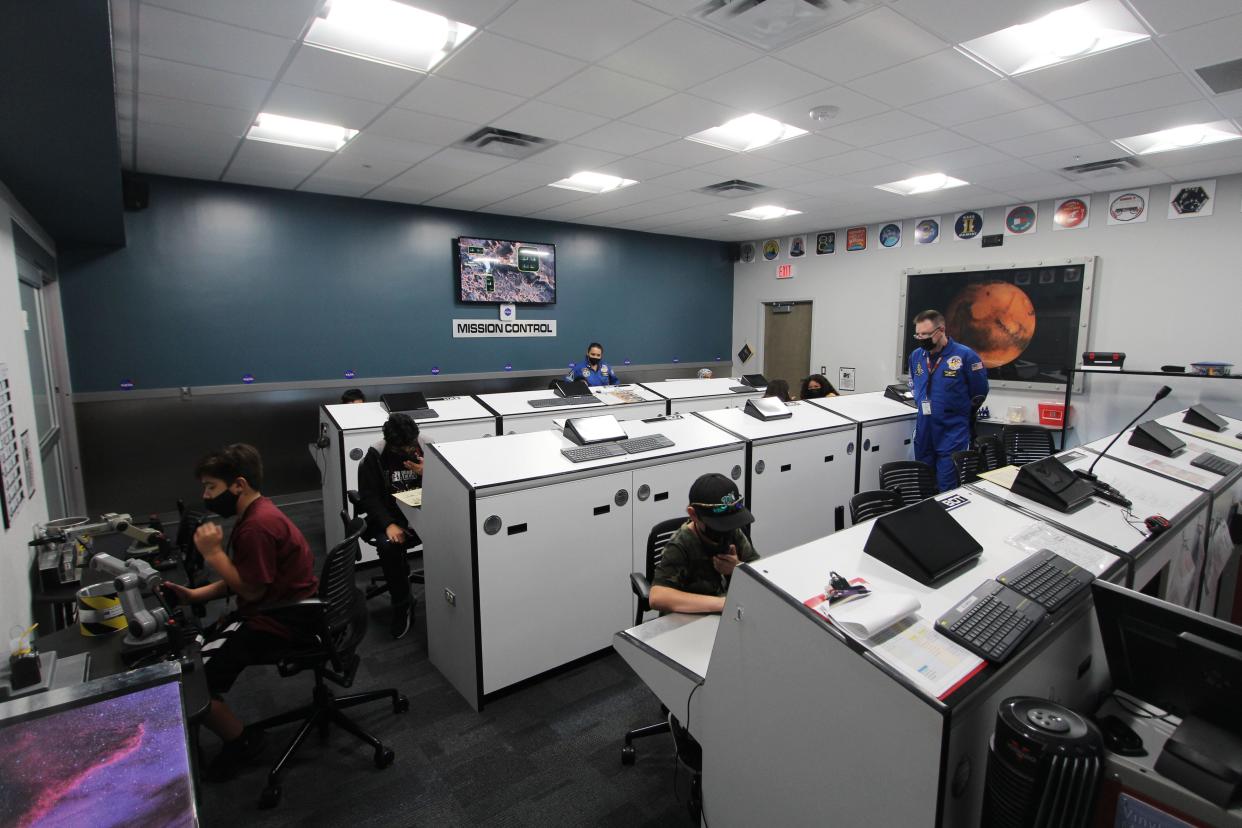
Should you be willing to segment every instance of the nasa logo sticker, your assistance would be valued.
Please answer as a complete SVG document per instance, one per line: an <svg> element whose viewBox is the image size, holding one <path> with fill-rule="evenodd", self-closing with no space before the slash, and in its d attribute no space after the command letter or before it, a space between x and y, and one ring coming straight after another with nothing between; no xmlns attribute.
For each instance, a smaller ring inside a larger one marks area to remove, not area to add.
<svg viewBox="0 0 1242 828"><path fill-rule="evenodd" d="M763 257L766 261L773 261L779 256L780 250L780 242L776 239L769 239L763 243L762 253Z"/></svg>
<svg viewBox="0 0 1242 828"><path fill-rule="evenodd" d="M980 234L984 227L984 221L982 215L975 211L967 211L958 216L954 225L955 239L960 240L971 240Z"/></svg>
<svg viewBox="0 0 1242 828"><path fill-rule="evenodd" d="M882 226L877 234L881 247L890 249L900 247L902 230L900 224L896 223L890 223Z"/></svg>
<svg viewBox="0 0 1242 828"><path fill-rule="evenodd" d="M948 369L954 371L959 370L962 366L963 362L961 357L956 355L950 357L947 362Z"/></svg>
<svg viewBox="0 0 1242 828"><path fill-rule="evenodd" d="M1090 196L1060 199L1055 203L1053 217L1054 225L1053 230L1083 229L1089 226Z"/></svg>
<svg viewBox="0 0 1242 828"><path fill-rule="evenodd" d="M1130 191L1116 192L1110 194L1108 225L1122 224L1143 223L1147 221L1147 205L1149 201L1149 187Z"/></svg>
<svg viewBox="0 0 1242 828"><path fill-rule="evenodd" d="M916 243L921 245L938 243L940 234L940 220L937 218L925 218L920 220L916 223L914 235Z"/></svg>
<svg viewBox="0 0 1242 828"><path fill-rule="evenodd" d="M1034 204L1023 204L1011 207L1006 212L1005 226L1008 233L1014 235L1021 235L1035 232L1037 221L1037 210Z"/></svg>

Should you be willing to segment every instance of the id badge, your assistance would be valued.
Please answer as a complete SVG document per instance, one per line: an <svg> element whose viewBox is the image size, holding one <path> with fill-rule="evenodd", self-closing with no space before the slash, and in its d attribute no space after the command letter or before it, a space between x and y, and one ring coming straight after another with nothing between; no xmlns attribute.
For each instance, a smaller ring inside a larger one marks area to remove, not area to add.
<svg viewBox="0 0 1242 828"><path fill-rule="evenodd" d="M922 414L926 416L930 416L932 412L930 400L923 400L921 406Z"/></svg>

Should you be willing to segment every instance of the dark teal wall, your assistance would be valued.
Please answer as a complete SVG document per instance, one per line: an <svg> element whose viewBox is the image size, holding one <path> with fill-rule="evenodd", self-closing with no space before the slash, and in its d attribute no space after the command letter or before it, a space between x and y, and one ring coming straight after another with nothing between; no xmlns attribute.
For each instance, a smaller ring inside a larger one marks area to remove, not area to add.
<svg viewBox="0 0 1242 828"><path fill-rule="evenodd" d="M721 243L508 217L171 178L151 178L149 208L126 214L127 247L91 257L63 257L61 267L62 297L74 391L116 390L128 378L139 388L239 383L245 373L262 382L342 378L347 369L361 378L429 373L433 365L448 373L558 368L581 355L588 340L605 342L606 360L618 364L729 360L732 307L732 266ZM520 319L556 318L557 338L505 339L452 339L452 318L496 319L495 307L457 305L451 240L462 235L542 241L557 245L557 305L517 310Z"/></svg>

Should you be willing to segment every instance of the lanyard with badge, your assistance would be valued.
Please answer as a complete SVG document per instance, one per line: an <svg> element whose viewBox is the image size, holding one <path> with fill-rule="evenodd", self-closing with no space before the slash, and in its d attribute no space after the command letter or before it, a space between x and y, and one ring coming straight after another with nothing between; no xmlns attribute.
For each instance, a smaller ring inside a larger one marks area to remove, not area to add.
<svg viewBox="0 0 1242 828"><path fill-rule="evenodd" d="M925 361L928 367L928 375L926 383L926 394L921 404L921 410L923 415L930 416L932 412L931 407L931 392L932 378L935 372L938 368L944 356L945 349L942 348L940 355L938 356L934 365L931 364L930 355L925 348Z"/></svg>

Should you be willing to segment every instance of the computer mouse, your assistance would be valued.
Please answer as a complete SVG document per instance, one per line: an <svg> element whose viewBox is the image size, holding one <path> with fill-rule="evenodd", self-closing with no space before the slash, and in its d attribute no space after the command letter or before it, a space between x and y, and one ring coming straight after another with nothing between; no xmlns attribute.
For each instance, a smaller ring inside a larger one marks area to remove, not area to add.
<svg viewBox="0 0 1242 828"><path fill-rule="evenodd" d="M1151 537L1157 536L1170 528L1170 522L1162 516L1158 515L1154 515L1146 518L1144 523L1149 532Z"/></svg>
<svg viewBox="0 0 1242 828"><path fill-rule="evenodd" d="M1140 737L1126 722L1114 715L1108 715L1097 719L1107 749L1120 755L1127 756L1143 756L1147 754Z"/></svg>

